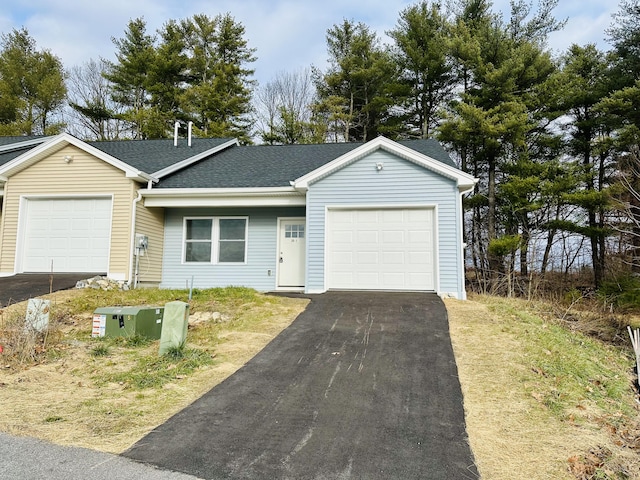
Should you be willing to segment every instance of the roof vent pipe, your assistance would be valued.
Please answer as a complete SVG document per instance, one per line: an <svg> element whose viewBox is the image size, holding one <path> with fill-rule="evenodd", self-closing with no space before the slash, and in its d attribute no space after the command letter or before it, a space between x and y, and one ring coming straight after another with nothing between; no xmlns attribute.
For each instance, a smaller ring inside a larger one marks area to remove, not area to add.
<svg viewBox="0 0 640 480"><path fill-rule="evenodd" d="M194 122L190 121L188 123L188 146L191 147L192 145L192 127L193 123Z"/></svg>
<svg viewBox="0 0 640 480"><path fill-rule="evenodd" d="M178 134L180 122L178 121L176 121L174 125L174 147L177 147L178 145Z"/></svg>

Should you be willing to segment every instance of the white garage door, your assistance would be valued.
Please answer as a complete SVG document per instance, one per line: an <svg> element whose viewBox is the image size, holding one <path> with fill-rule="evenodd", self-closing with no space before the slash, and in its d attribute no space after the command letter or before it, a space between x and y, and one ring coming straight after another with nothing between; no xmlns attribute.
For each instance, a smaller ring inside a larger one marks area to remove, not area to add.
<svg viewBox="0 0 640 480"><path fill-rule="evenodd" d="M435 273L434 210L430 208L414 209L367 209L329 210L328 219L328 243L327 258L329 288L340 289L419 290L431 291L435 290Z"/></svg>
<svg viewBox="0 0 640 480"><path fill-rule="evenodd" d="M56 272L81 272L106 273L108 269L111 217L111 198L68 198L64 199L27 199L23 272L49 272L52 268Z"/></svg>

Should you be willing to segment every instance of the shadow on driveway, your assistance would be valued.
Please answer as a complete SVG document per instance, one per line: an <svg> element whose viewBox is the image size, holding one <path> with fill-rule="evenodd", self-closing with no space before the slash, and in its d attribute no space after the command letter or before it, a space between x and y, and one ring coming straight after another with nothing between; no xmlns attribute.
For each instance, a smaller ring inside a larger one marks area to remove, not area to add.
<svg viewBox="0 0 640 480"><path fill-rule="evenodd" d="M32 274L18 274L7 277L0 277L0 308L16 303L47 294L51 291L56 291L74 288L77 281L90 278L96 275L91 273L57 273L52 275L47 273L34 273Z"/></svg>
<svg viewBox="0 0 640 480"><path fill-rule="evenodd" d="M228 379L146 436L123 454L128 458L208 479L475 479L479 477L466 434L461 390L449 335L446 310L440 298L431 294L330 292L311 297L311 303L295 322L241 369Z"/></svg>

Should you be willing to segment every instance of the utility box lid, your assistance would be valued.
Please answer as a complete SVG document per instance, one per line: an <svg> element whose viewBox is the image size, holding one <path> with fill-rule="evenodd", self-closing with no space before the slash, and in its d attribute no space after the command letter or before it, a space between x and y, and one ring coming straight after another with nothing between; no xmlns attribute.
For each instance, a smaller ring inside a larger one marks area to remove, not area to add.
<svg viewBox="0 0 640 480"><path fill-rule="evenodd" d="M142 306L120 306L116 307L103 307L95 310L93 316L93 325L92 336L97 337L103 336L110 337L115 337L140 335L154 340L160 338L162 327L162 320L164 312L164 307Z"/></svg>

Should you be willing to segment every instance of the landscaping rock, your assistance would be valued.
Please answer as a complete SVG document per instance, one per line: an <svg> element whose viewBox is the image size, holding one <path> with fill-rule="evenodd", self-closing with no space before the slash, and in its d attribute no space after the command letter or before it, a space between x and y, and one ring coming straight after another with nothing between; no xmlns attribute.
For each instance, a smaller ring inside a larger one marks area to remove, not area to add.
<svg viewBox="0 0 640 480"><path fill-rule="evenodd" d="M107 277L97 276L85 280L81 280L76 283L76 288L81 289L86 288L99 289L107 291L110 290L129 290L129 286L126 282L122 281L114 280Z"/></svg>

